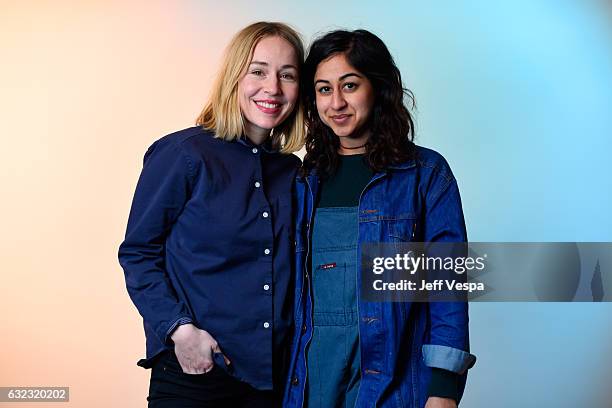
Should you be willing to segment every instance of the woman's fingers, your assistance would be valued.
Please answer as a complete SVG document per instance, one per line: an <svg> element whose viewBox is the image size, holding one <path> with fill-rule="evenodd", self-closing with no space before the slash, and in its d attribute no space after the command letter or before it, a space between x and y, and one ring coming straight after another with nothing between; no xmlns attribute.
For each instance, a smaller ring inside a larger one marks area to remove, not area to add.
<svg viewBox="0 0 612 408"><path fill-rule="evenodd" d="M222 351L218 344L215 341L215 347L212 349L215 354L219 354L223 357L225 364L229 366L231 363L231 362L225 355Z"/></svg>
<svg viewBox="0 0 612 408"><path fill-rule="evenodd" d="M197 350L190 350L186 352L175 350L177 358L184 373L191 374L203 374L209 372L214 367L214 363L212 359L211 353L201 352Z"/></svg>
<svg viewBox="0 0 612 408"><path fill-rule="evenodd" d="M178 360L184 373L191 374L201 374L209 372L213 368L214 364L212 356L212 349L218 346L215 340L207 332L192 325L185 332L178 335L175 341L175 352Z"/></svg>
<svg viewBox="0 0 612 408"><path fill-rule="evenodd" d="M210 372L214 366L213 353L222 355L224 360L225 364L229 366L231 362L223 353L216 340L207 332L193 326L185 333L181 333L177 338L175 342L175 352L184 373L191 374L201 374Z"/></svg>

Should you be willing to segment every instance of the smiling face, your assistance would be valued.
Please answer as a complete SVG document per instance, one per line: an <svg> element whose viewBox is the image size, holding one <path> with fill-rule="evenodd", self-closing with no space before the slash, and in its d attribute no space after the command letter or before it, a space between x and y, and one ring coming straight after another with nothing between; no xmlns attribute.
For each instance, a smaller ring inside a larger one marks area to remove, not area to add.
<svg viewBox="0 0 612 408"><path fill-rule="evenodd" d="M318 64L314 79L317 111L321 120L332 129L335 134L341 138L341 144L347 147L357 146L365 143L369 136L369 131L366 126L371 113L375 97L371 82L348 62L344 54L336 54Z"/></svg>
<svg viewBox="0 0 612 408"><path fill-rule="evenodd" d="M260 40L255 47L252 58L244 75L238 83L239 105L245 121L246 133L253 141L262 141L269 135L270 130L278 126L290 115L297 103L299 87L298 76L298 58L293 46L283 38L276 36L269 36Z"/></svg>

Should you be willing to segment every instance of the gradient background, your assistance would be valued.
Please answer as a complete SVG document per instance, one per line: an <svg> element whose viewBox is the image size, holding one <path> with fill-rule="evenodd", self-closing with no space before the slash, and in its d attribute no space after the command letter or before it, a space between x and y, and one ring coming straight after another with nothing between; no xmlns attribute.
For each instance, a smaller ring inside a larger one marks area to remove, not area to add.
<svg viewBox="0 0 612 408"><path fill-rule="evenodd" d="M222 52L231 35L250 22L264 19L286 21L302 32L307 43L319 32L339 27L371 29L387 43L417 101L418 143L438 150L450 161L460 185L471 241L612 241L612 192L610 154L612 147L612 8L604 1L529 0L441 2L337 2L314 0L298 3L268 0L256 2L164 1L0 1L0 179L2 215L0 293L0 386L70 386L71 402L62 406L80 407L145 407L149 373L134 364L145 353L141 319L128 297L115 253L124 233L131 199L146 148L162 135L191 125L203 105ZM480 360L471 372L463 407L612 407L612 304L482 303L471 305L471 347ZM602 265L609 286L610 265Z"/></svg>

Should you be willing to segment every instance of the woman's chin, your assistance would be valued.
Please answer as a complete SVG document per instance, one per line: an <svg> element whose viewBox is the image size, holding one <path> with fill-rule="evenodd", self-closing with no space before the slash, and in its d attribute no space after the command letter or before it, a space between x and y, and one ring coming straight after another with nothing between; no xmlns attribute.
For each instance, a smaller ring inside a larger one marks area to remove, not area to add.
<svg viewBox="0 0 612 408"><path fill-rule="evenodd" d="M350 138L353 132L352 133L352 128L340 127L332 127L332 130L336 136L343 138Z"/></svg>

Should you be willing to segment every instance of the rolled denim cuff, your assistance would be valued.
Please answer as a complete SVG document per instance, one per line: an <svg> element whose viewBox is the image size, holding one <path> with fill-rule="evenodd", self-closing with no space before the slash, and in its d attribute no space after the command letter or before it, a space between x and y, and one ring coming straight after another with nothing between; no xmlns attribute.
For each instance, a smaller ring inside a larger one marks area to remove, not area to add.
<svg viewBox="0 0 612 408"><path fill-rule="evenodd" d="M469 353L459 349L447 346L426 344L422 346L423 360L426 366L434 368L438 368L450 371L459 374L463 374L476 363L476 357Z"/></svg>

